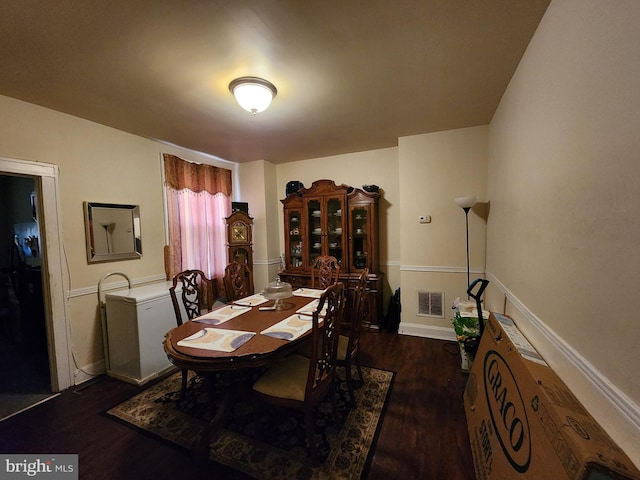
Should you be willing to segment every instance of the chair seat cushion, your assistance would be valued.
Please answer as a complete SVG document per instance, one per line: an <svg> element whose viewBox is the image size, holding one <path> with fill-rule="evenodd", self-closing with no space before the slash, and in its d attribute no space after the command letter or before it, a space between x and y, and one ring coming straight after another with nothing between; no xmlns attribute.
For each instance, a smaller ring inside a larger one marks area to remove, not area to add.
<svg viewBox="0 0 640 480"><path fill-rule="evenodd" d="M341 335L339 337L337 359L341 361L346 359L348 350L348 346L349 338L345 336Z"/></svg>
<svg viewBox="0 0 640 480"><path fill-rule="evenodd" d="M273 397L304 401L306 384L309 371L309 358L297 354L293 354L282 361L274 364L255 382L253 389L259 393Z"/></svg>

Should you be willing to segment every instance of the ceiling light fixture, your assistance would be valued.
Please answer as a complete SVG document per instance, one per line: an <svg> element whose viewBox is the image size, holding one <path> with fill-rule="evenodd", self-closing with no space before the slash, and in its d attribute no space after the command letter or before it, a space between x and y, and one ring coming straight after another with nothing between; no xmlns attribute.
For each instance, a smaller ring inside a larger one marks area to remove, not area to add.
<svg viewBox="0 0 640 480"><path fill-rule="evenodd" d="M252 77L242 77L232 80L229 85L229 89L235 97L239 105L244 109L255 115L255 114L266 110L277 93L276 87L268 81L257 77Z"/></svg>

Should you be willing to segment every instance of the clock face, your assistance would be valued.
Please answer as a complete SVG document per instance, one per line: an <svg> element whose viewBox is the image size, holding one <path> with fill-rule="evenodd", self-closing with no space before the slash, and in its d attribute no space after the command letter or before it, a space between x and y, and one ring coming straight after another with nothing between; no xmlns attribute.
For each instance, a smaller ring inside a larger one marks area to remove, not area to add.
<svg viewBox="0 0 640 480"><path fill-rule="evenodd" d="M247 227L244 225L234 225L232 228L232 241L237 242L247 241Z"/></svg>

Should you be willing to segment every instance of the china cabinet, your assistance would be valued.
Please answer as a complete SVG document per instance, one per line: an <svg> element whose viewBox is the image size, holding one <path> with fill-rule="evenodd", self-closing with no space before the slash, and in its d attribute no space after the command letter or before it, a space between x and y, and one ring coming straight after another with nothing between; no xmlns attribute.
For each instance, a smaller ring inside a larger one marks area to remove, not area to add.
<svg viewBox="0 0 640 480"><path fill-rule="evenodd" d="M296 287L311 286L311 266L317 257L323 255L330 255L336 258L340 266L340 281L344 282L348 292L353 290L363 269L368 268L370 272L368 286L369 295L368 314L364 322L375 328L382 309L382 274L379 270L378 257L378 205L379 193L372 193L346 185L336 185L334 181L325 179L314 182L310 187L301 189L282 200L284 217L285 268L280 275L281 279Z"/></svg>

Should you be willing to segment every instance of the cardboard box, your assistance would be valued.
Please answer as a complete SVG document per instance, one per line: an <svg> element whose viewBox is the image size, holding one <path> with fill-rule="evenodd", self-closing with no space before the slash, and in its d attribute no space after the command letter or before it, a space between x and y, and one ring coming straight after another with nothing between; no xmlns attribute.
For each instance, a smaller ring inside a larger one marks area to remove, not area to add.
<svg viewBox="0 0 640 480"><path fill-rule="evenodd" d="M464 396L464 405L477 479L554 479L588 480L621 479L640 479L640 473L628 457L612 440L523 336L509 317L492 313L486 327L470 373Z"/></svg>

